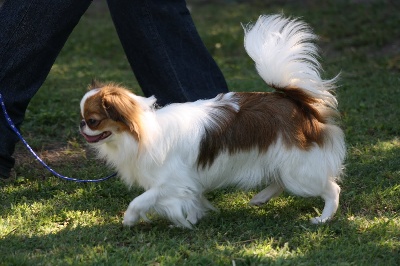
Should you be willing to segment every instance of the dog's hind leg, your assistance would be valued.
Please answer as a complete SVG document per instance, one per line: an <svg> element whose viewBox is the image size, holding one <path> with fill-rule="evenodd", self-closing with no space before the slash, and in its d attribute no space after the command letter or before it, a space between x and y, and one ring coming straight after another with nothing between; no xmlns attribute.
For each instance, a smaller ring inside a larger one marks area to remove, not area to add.
<svg viewBox="0 0 400 266"><path fill-rule="evenodd" d="M277 183L272 183L266 188L254 196L249 203L250 205L259 206L266 203L267 202L271 199L278 196L283 192L283 188Z"/></svg>
<svg viewBox="0 0 400 266"><path fill-rule="evenodd" d="M333 181L329 181L326 186L325 189L320 196L324 199L325 203L324 209L323 210L321 216L312 218L311 223L315 224L324 223L333 217L333 216L337 210L339 202L340 187Z"/></svg>

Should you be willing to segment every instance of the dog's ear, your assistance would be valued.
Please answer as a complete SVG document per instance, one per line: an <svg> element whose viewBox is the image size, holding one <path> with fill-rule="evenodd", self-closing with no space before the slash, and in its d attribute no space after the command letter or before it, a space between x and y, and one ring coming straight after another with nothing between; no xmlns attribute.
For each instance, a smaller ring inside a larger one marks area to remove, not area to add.
<svg viewBox="0 0 400 266"><path fill-rule="evenodd" d="M104 86L104 84L94 78L93 78L91 82L88 86L88 89L89 91L93 89L100 88Z"/></svg>
<svg viewBox="0 0 400 266"><path fill-rule="evenodd" d="M139 105L126 91L120 90L105 90L102 99L102 103L103 107L109 118L115 121L122 122L136 138L139 142L140 138L140 133L141 115L142 111Z"/></svg>

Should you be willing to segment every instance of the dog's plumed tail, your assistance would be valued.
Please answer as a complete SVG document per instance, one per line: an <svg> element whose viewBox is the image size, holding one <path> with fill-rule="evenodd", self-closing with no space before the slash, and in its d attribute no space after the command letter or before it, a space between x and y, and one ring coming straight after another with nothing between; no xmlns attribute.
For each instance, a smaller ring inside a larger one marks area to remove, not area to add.
<svg viewBox="0 0 400 266"><path fill-rule="evenodd" d="M280 15L264 15L259 17L256 23L243 26L245 31L244 44L246 50L249 56L254 60L258 73L268 85L278 90L283 91L289 95L293 89L300 89L312 97L321 100L331 107L336 108L337 102L335 97L330 92L335 86L336 77L330 80L323 80L320 76L321 66L318 60L318 50L314 42L317 38L310 27L305 23L298 20L285 18Z"/></svg>

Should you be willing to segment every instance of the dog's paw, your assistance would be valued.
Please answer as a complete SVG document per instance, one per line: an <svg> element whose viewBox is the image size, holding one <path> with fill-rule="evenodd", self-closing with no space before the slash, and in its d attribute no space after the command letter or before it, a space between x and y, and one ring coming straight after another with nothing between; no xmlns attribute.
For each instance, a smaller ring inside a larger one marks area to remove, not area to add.
<svg viewBox="0 0 400 266"><path fill-rule="evenodd" d="M323 224L330 220L330 218L326 218L324 219L320 217L313 217L315 218L311 218L310 221L313 224Z"/></svg>
<svg viewBox="0 0 400 266"><path fill-rule="evenodd" d="M139 217L136 214L128 212L125 212L122 224L125 226L130 227L134 225L138 220Z"/></svg>
<svg viewBox="0 0 400 266"><path fill-rule="evenodd" d="M125 218L122 222L122 225L126 227L130 227L134 225L135 223L136 222L125 220Z"/></svg>
<svg viewBox="0 0 400 266"><path fill-rule="evenodd" d="M254 206L261 206L265 204L265 202L261 200L253 198L253 199L250 200L249 205Z"/></svg>

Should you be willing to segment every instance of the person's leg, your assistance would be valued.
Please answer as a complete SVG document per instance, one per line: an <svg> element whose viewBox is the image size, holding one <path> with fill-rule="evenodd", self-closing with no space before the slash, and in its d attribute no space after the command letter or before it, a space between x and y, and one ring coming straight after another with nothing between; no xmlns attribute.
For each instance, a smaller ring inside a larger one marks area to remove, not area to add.
<svg viewBox="0 0 400 266"><path fill-rule="evenodd" d="M168 103L194 101L200 99L212 98L219 93L229 92L222 73L204 45L196 29L184 0L108 0L109 8L120 39L130 64L143 91L146 96L156 95L159 104L164 105Z"/></svg>
<svg viewBox="0 0 400 266"><path fill-rule="evenodd" d="M0 9L0 91L3 96L6 108L11 118L18 127L22 122L29 102L46 78L56 58L71 32L92 1L90 0L9 0L4 2ZM15 145L18 140L14 132L9 128L1 110L0 115L0 177L7 177L14 164L13 154Z"/></svg>

